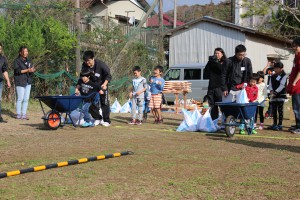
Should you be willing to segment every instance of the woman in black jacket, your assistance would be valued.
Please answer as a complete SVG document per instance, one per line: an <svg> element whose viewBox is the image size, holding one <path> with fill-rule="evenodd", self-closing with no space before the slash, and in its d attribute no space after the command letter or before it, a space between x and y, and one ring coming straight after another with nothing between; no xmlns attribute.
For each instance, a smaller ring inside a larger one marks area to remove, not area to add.
<svg viewBox="0 0 300 200"><path fill-rule="evenodd" d="M19 119L24 119L28 120L27 111L28 103L30 95L32 80L32 76L35 71L35 69L30 61L27 56L28 56L28 48L25 46L21 46L19 50L19 54L18 58L16 58L13 65L14 71L14 77L16 89L17 97L16 110L17 114L16 118Z"/></svg>
<svg viewBox="0 0 300 200"><path fill-rule="evenodd" d="M226 60L226 56L224 50L221 48L216 48L214 51L214 55L209 57L209 60L206 66L204 71L205 75L204 76L209 79L208 91L206 97L211 108L211 116L213 120L218 118L219 115L218 106L215 105L215 102L221 102L222 100L222 95L223 93L221 87L221 74L223 66L223 64Z"/></svg>

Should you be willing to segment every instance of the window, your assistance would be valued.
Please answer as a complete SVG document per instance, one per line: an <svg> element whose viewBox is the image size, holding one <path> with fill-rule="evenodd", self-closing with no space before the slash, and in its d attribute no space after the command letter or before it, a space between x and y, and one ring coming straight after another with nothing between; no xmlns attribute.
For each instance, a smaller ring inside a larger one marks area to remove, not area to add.
<svg viewBox="0 0 300 200"><path fill-rule="evenodd" d="M180 69L172 69L168 71L168 72L164 77L165 81L174 80L179 80L180 78Z"/></svg>
<svg viewBox="0 0 300 200"><path fill-rule="evenodd" d="M201 69L185 69L184 72L184 80L200 80L201 78Z"/></svg>

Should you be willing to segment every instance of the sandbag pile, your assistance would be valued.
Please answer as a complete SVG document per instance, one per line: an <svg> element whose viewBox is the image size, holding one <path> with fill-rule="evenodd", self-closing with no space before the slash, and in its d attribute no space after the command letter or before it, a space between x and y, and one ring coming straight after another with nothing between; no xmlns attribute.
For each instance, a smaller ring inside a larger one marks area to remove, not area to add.
<svg viewBox="0 0 300 200"><path fill-rule="evenodd" d="M111 113L131 113L132 107L132 103L130 99L122 106L120 104L117 99L118 98L116 98L114 103L112 105L110 109L111 109ZM143 107L143 112L145 109L145 103L147 102L144 102ZM149 106L147 112L151 111L150 110ZM136 112L138 112L138 108L136 108Z"/></svg>
<svg viewBox="0 0 300 200"><path fill-rule="evenodd" d="M182 112L184 116L184 119L176 131L179 132L194 132L198 131L205 132L215 132L220 129L219 128L218 123L218 119L216 119L213 121L210 115L210 109L207 109L203 116L202 114L201 116L200 110L197 109L193 111L187 111L186 109L182 109Z"/></svg>

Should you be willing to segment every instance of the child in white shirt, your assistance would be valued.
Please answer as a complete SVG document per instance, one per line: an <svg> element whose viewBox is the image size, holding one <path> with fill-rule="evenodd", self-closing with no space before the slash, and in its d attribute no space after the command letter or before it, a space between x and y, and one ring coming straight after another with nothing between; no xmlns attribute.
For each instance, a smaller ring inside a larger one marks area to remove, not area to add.
<svg viewBox="0 0 300 200"><path fill-rule="evenodd" d="M265 100L267 97L267 86L265 82L264 81L264 73L263 71L259 71L256 73L260 76L259 77L257 81L258 92L258 96L257 100L260 105L258 105L255 116L255 122L254 126L256 127L257 119L259 113L260 121L260 125L258 129L263 130L264 124L263 126L264 120L264 113L263 113L265 105Z"/></svg>

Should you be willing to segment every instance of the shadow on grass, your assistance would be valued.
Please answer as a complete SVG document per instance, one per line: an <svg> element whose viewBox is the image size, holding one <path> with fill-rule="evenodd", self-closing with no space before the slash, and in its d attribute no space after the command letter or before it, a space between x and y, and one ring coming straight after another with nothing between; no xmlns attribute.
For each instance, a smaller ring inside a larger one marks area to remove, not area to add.
<svg viewBox="0 0 300 200"><path fill-rule="evenodd" d="M35 124L20 124L20 125L32 127L38 130L51 131L60 130L58 129L63 129L65 127L76 129L77 128L81 128L78 126L73 126L73 124L61 124L58 128L54 130L47 127L42 123L37 123Z"/></svg>
<svg viewBox="0 0 300 200"><path fill-rule="evenodd" d="M128 123L131 119L131 117L116 116L111 120L118 122L126 124L128 124ZM143 122L149 124L154 124L154 118L151 117L151 118L148 117L146 121ZM165 122L165 120L163 124L166 125L174 126L178 126L181 124L179 123ZM164 120L166 119L170 119L168 118L163 118Z"/></svg>
<svg viewBox="0 0 300 200"><path fill-rule="evenodd" d="M3 109L2 107L2 113L11 117L12 118L16 118L16 114L9 109Z"/></svg>
<svg viewBox="0 0 300 200"><path fill-rule="evenodd" d="M224 139L215 137L211 137L210 139L215 140L227 142L237 144L244 145L252 147L266 149L266 148L270 149L281 150L289 151L295 153L300 153L300 147L298 146L283 145L279 144L269 143L264 142L254 141L239 139Z"/></svg>

